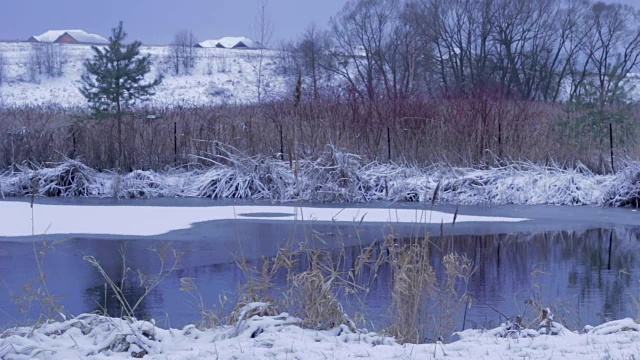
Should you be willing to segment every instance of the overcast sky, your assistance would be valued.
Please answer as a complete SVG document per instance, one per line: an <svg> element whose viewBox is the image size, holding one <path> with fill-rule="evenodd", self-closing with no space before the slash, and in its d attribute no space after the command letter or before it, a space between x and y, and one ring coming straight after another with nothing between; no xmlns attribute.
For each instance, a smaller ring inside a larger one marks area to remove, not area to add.
<svg viewBox="0 0 640 360"><path fill-rule="evenodd" d="M48 30L81 29L108 37L111 29L122 19L131 39L139 40L146 44L166 44L170 42L175 32L184 29L192 30L199 41L227 36L251 36L253 23L258 11L258 0L65 0L0 0L0 40L23 40ZM330 17L336 14L342 7L346 0L269 0L269 6L274 26L274 42L279 39L295 39L312 21L321 26L326 25ZM617 0L621 2L640 8L640 0Z"/></svg>
<svg viewBox="0 0 640 360"><path fill-rule="evenodd" d="M31 36L51 30L81 29L108 37L110 31L121 19L131 39L139 40L147 44L165 44L170 42L174 33L182 29L192 30L199 41L226 36L250 36L254 20L258 11L258 0L252 0L57 0L0 0L0 40L25 40ZM268 4L274 25L274 39L292 39L302 32L309 23L314 22L319 25L326 25L330 17L336 14L344 4L346 0L270 0Z"/></svg>

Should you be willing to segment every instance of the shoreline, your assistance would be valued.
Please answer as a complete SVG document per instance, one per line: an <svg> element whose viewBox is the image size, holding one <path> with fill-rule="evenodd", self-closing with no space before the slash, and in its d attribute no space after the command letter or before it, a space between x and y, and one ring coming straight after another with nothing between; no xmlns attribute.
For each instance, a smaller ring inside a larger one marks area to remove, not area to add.
<svg viewBox="0 0 640 360"><path fill-rule="evenodd" d="M32 327L7 329L0 336L0 357L5 359L34 358L60 359L73 358L106 359L140 357L148 359L201 359L218 358L261 359L274 358L339 359L353 357L368 359L433 359L437 358L458 359L510 359L526 357L532 358L569 359L633 358L640 344L640 326L630 318L607 322L595 327L587 327L582 333L570 331L551 319L532 329L520 328L509 322L488 330L466 330L455 334L458 340L449 343L399 344L394 338L365 330L350 330L345 324L326 330L304 329L302 320L285 313L269 317L263 313L268 305L264 303L252 303L243 308L234 324L199 330L193 324L180 329L163 329L151 321L124 320L89 314L83 314L69 320Z"/></svg>

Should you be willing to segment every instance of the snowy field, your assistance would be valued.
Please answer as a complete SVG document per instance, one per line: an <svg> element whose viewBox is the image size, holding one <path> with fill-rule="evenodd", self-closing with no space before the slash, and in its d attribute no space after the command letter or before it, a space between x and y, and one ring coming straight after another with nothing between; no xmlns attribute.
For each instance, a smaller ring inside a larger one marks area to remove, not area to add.
<svg viewBox="0 0 640 360"><path fill-rule="evenodd" d="M51 323L38 327L8 329L0 335L0 358L8 360L21 359L111 359L141 357L150 359L391 359L636 359L640 351L640 327L631 319L612 321L596 327L588 327L581 333L571 332L555 321L543 321L538 329L523 329L509 322L489 331L467 330L456 334L457 341L447 344L399 344L392 338L365 331L352 331L344 325L325 331L305 329L300 326L301 320L284 313L277 316L260 316L267 304L254 302L241 310L235 324L211 329L198 329L191 325L181 329L163 329L148 321L130 321L87 314L62 322Z"/></svg>
<svg viewBox="0 0 640 360"><path fill-rule="evenodd" d="M153 63L151 76L164 75L163 83L157 88L157 93L148 104L156 106L198 106L229 102L255 102L257 98L257 68L251 56L256 54L251 50L229 49L195 49L197 58L192 74L175 76L171 72L171 65L165 58L171 48L165 46L143 46L142 54L150 54ZM5 80L0 86L0 104L11 106L22 106L53 105L63 107L86 107L86 101L79 91L80 79L83 69L83 61L93 55L90 45L63 44L62 48L66 59L61 77L40 76L34 81L29 78L28 62L33 50L32 43L0 42L0 52L5 60ZM276 75L277 52L273 51L265 54L263 89L266 98L278 98L287 90L284 77Z"/></svg>

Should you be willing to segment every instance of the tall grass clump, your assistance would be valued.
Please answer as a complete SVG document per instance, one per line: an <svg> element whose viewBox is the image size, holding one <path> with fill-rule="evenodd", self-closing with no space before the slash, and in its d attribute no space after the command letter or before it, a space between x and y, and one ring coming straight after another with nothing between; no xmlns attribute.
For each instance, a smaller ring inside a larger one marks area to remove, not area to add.
<svg viewBox="0 0 640 360"><path fill-rule="evenodd" d="M630 206L638 208L640 204L640 162L636 161L627 160L622 162L622 167L613 180L612 185L608 190L606 194L606 205L618 207L621 206Z"/></svg>
<svg viewBox="0 0 640 360"><path fill-rule="evenodd" d="M428 295L432 293L436 284L436 276L430 263L428 239L412 238L406 243L400 245L388 244L389 259L393 270L392 287L392 312L391 316L392 322L387 331L400 342L411 342L418 343L423 342L428 322L426 310Z"/></svg>
<svg viewBox="0 0 640 360"><path fill-rule="evenodd" d="M63 163L56 164L52 167L41 167L37 166L33 169L19 165L19 170L25 176L22 181L31 183L38 182L38 193L35 195L54 197L76 197L98 195L99 191L96 180L97 176L96 171L77 160L65 159ZM23 183L21 186L25 195L31 195L32 189Z"/></svg>
<svg viewBox="0 0 640 360"><path fill-rule="evenodd" d="M308 250L306 254L308 265L306 270L292 275L293 296L298 302L298 312L305 325L314 329L326 330L334 328L340 325L346 325L354 332L355 324L346 313L338 298L339 294L352 284L347 281L337 263L326 250Z"/></svg>
<svg viewBox="0 0 640 360"><path fill-rule="evenodd" d="M284 162L275 159L262 156L252 157L220 143L217 147L218 154L211 154L205 160L212 168L199 175L193 185L193 189L190 193L198 197L221 198L243 198L285 200L291 197L292 186L294 182L293 175Z"/></svg>

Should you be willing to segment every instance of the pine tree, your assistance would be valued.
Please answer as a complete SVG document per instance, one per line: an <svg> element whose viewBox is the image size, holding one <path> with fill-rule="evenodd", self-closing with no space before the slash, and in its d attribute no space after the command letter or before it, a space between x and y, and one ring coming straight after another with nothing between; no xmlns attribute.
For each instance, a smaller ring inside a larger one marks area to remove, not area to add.
<svg viewBox="0 0 640 360"><path fill-rule="evenodd" d="M123 43L127 35L123 28L123 24L121 21L118 26L112 30L109 46L103 47L92 46L94 54L92 58L85 61L85 73L81 76L82 84L80 90L89 103L95 115L102 117L115 114L117 121L119 156L119 165L122 166L124 151L122 141L122 116L124 110L135 105L136 101L143 101L154 95L154 88L161 83L163 78L159 77L149 82L144 82L146 76L150 71L151 62L150 55L140 55L140 48L141 44L138 40L128 44Z"/></svg>

